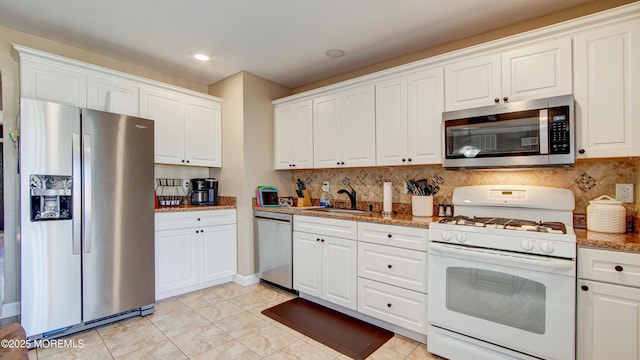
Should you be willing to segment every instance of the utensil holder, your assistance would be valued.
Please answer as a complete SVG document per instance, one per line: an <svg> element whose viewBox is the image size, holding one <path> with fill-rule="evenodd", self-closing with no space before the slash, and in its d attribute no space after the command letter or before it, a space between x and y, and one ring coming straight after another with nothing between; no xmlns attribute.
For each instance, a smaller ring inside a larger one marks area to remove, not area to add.
<svg viewBox="0 0 640 360"><path fill-rule="evenodd" d="M433 216L433 196L418 196L412 195L412 215L418 217L429 217Z"/></svg>

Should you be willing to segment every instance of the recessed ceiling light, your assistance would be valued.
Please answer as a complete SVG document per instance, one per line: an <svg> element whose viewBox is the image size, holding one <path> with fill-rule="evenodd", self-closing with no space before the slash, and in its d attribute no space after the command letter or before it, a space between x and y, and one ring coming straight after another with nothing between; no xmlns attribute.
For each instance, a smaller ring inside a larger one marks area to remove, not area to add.
<svg viewBox="0 0 640 360"><path fill-rule="evenodd" d="M340 49L330 49L325 52L326 56L333 58L337 58L341 57L346 53L342 50Z"/></svg>
<svg viewBox="0 0 640 360"><path fill-rule="evenodd" d="M194 58L200 61L209 61L210 57L204 54L198 53L193 55Z"/></svg>

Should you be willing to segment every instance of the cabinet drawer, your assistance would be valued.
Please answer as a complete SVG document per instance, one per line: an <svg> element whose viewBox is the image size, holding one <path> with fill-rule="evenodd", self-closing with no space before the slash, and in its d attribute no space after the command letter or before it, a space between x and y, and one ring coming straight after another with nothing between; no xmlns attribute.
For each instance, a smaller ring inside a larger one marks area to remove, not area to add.
<svg viewBox="0 0 640 360"><path fill-rule="evenodd" d="M358 278L358 311L388 322L426 335L427 331L427 295L361 278Z"/></svg>
<svg viewBox="0 0 640 360"><path fill-rule="evenodd" d="M157 231L178 229L200 227L230 224L236 224L236 209L225 209L223 210L199 211L192 211L169 213L155 213L155 230Z"/></svg>
<svg viewBox="0 0 640 360"><path fill-rule="evenodd" d="M579 248L578 253L578 278L596 280L630 286L640 287L640 254L595 249Z"/></svg>
<svg viewBox="0 0 640 360"><path fill-rule="evenodd" d="M427 258L427 253L423 252L373 244L360 242L358 248L358 276L374 280L408 289L425 293L427 292L427 271L428 267Z"/></svg>
<svg viewBox="0 0 640 360"><path fill-rule="evenodd" d="M294 231L298 231L322 235L338 237L348 239L357 239L357 222L345 220L299 215L295 215L293 222Z"/></svg>
<svg viewBox="0 0 640 360"><path fill-rule="evenodd" d="M358 226L358 240L379 244L394 246L416 250L427 251L428 237L428 229L379 224L375 223L366 223L360 222Z"/></svg>

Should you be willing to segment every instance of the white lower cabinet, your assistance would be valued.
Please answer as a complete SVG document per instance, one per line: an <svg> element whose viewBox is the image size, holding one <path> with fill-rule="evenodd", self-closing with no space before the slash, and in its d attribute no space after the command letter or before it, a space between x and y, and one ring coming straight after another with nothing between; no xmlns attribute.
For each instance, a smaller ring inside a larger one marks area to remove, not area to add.
<svg viewBox="0 0 640 360"><path fill-rule="evenodd" d="M349 309L356 310L357 276L357 241L355 240L356 232L348 233L343 235L351 238L341 238L329 235L351 227L355 228L356 223L351 221L298 216L294 216L293 249L293 286L295 290L326 300ZM317 232L310 233L298 230L317 226L322 223L326 224L323 228L319 227Z"/></svg>
<svg viewBox="0 0 640 360"><path fill-rule="evenodd" d="M578 252L578 275L577 358L581 360L611 359L640 360L640 354L640 268L640 254L581 248Z"/></svg>
<svg viewBox="0 0 640 360"><path fill-rule="evenodd" d="M416 332L422 334L427 334L427 295L422 293L411 291L393 286L370 280L361 277L358 281L358 311L364 314L369 315Z"/></svg>
<svg viewBox="0 0 640 360"><path fill-rule="evenodd" d="M408 329L423 335L427 334L427 280L428 258L427 249L428 233L427 229L370 223L358 223L358 311L362 313L385 321L400 327Z"/></svg>
<svg viewBox="0 0 640 360"><path fill-rule="evenodd" d="M236 272L236 221L235 210L218 210L171 213L156 213L155 247L156 289L156 300L185 293L226 282L231 281Z"/></svg>

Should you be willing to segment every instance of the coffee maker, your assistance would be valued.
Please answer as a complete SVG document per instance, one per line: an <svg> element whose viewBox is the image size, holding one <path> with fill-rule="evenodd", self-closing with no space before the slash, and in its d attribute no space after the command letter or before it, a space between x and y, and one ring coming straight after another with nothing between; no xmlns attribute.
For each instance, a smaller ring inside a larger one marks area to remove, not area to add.
<svg viewBox="0 0 640 360"><path fill-rule="evenodd" d="M218 204L218 180L214 178L196 178L191 180L191 203L194 205L200 205L204 206L209 205L209 206Z"/></svg>

